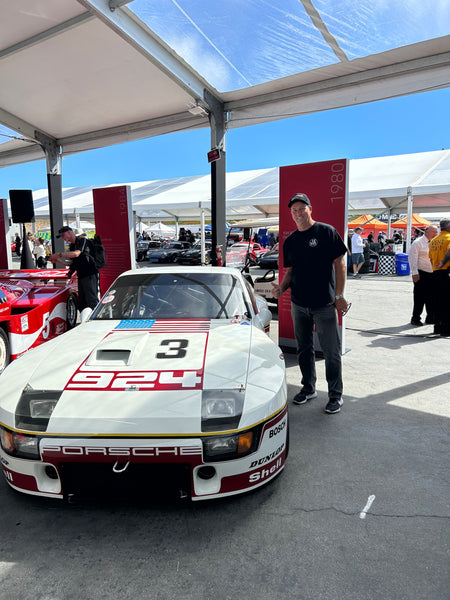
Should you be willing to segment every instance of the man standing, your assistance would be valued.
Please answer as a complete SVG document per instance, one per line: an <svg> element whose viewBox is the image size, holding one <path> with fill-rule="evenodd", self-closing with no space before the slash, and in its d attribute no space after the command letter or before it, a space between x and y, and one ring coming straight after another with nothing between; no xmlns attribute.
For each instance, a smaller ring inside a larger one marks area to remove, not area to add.
<svg viewBox="0 0 450 600"><path fill-rule="evenodd" d="M434 333L438 334L444 337L450 336L450 309L449 305L450 291L450 263L446 260L450 249L450 218L445 218L440 221L440 234L433 238L429 244L429 255L431 260L433 271L433 292L435 296L435 322Z"/></svg>
<svg viewBox="0 0 450 600"><path fill-rule="evenodd" d="M425 321L428 324L434 323L434 310L433 306L434 296L432 289L433 285L433 271L429 255L429 242L438 234L437 226L431 225L425 229L424 235L415 239L411 246L408 258L414 285L413 294L413 308L411 324L415 326L422 326L421 314L425 305L427 315Z"/></svg>
<svg viewBox="0 0 450 600"><path fill-rule="evenodd" d="M297 347L298 362L302 375L302 388L294 398L294 404L300 405L317 396L313 331L315 326L324 356L328 389L328 401L324 412L331 414L339 412L343 403L342 394L343 388L340 343L336 309L343 315L347 312L349 306L343 295L346 278L346 246L336 230L330 225L313 221L310 199L304 193L298 193L291 198L288 205L297 228L283 243L283 259L286 272L280 285L272 284L274 296L277 298L289 288L291 289L291 310Z"/></svg>
<svg viewBox="0 0 450 600"><path fill-rule="evenodd" d="M57 237L62 238L65 242L70 244L69 251L52 254L49 259L53 263L58 262L65 265L70 265L73 270L77 272L78 284L78 308L80 313L87 307L94 309L98 302L98 270L92 257L93 248L90 241L84 236L76 236L72 228L67 225L59 229Z"/></svg>
<svg viewBox="0 0 450 600"><path fill-rule="evenodd" d="M363 253L365 244L361 236L362 228L357 226L351 239L351 255L353 270L353 278L359 278L362 276L358 273L360 269L364 263L364 255Z"/></svg>

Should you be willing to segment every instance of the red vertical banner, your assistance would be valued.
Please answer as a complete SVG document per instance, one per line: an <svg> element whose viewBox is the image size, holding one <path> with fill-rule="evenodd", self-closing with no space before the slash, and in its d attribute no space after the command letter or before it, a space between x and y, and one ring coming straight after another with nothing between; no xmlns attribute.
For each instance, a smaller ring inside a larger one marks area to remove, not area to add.
<svg viewBox="0 0 450 600"><path fill-rule="evenodd" d="M329 161L280 167L279 184L279 236L280 240L279 277L280 283L284 275L282 246L286 238L294 231L296 227L288 207L289 200L295 193L304 193L309 197L312 207L312 218L316 221L332 225L338 232L346 244L347 230L348 160L341 159ZM279 344L282 348L294 349L296 345L291 316L291 308L290 291L288 290L279 298ZM339 318L342 354L345 350L345 336L344 319Z"/></svg>
<svg viewBox="0 0 450 600"><path fill-rule="evenodd" d="M100 286L102 295L120 274L127 270L135 268L135 239L130 186L118 186L117 187L99 188L93 190L93 199L96 230L96 234L100 235L106 256L106 267L100 270Z"/></svg>
<svg viewBox="0 0 450 600"><path fill-rule="evenodd" d="M11 269L12 267L11 240L8 234L9 230L9 226L7 202L7 199L0 199L0 269Z"/></svg>

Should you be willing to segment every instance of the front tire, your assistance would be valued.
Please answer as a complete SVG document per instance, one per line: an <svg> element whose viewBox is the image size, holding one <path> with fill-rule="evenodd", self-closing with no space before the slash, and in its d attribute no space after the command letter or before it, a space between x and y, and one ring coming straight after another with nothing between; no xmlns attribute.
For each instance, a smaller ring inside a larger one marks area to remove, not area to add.
<svg viewBox="0 0 450 600"><path fill-rule="evenodd" d="M75 327L77 322L77 304L76 299L74 294L70 294L67 300L66 307L66 323L67 331Z"/></svg>
<svg viewBox="0 0 450 600"><path fill-rule="evenodd" d="M0 374L6 367L10 361L10 349L8 336L4 329L0 328Z"/></svg>

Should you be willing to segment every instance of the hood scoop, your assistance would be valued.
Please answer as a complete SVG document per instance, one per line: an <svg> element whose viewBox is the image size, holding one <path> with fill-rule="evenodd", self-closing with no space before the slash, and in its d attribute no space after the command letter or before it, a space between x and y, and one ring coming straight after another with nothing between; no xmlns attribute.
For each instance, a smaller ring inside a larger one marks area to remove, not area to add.
<svg viewBox="0 0 450 600"><path fill-rule="evenodd" d="M97 349L94 354L95 354L95 359L92 354L88 362L88 363L94 365L119 365L124 366L128 365L130 360L131 354L131 350L127 349Z"/></svg>
<svg viewBox="0 0 450 600"><path fill-rule="evenodd" d="M113 333L104 338L94 349L89 356L85 364L88 366L98 366L113 367L130 366L135 356L139 356L148 340L148 332L127 332L126 334L122 333L120 335Z"/></svg>

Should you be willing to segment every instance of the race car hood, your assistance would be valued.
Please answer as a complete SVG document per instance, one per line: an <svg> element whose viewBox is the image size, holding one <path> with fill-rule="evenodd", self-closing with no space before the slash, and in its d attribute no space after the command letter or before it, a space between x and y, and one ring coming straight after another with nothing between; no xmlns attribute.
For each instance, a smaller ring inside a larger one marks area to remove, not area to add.
<svg viewBox="0 0 450 600"><path fill-rule="evenodd" d="M219 320L175 321L91 321L28 353L10 365L0 377L3 397L0 408L0 421L10 426L18 427L16 415L18 403L25 387L33 391L58 391L60 395L46 427L47 433L113 435L172 434L193 434L201 432L202 396L205 391L242 394L245 400L239 428L264 418L278 409L285 398L283 391L285 385L284 366L279 350L264 333L244 320L236 319L232 321ZM266 377L261 382L261 367Z"/></svg>

